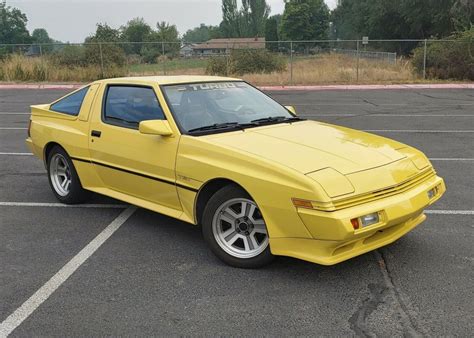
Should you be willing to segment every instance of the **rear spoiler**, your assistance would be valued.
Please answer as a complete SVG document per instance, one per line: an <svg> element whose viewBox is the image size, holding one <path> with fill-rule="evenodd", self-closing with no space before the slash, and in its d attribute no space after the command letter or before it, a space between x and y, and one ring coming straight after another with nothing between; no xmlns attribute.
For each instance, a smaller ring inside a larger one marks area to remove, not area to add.
<svg viewBox="0 0 474 338"><path fill-rule="evenodd" d="M41 104L39 105L32 105L30 106L31 110L31 116L38 116L56 118L71 120L74 120L78 117L74 115L70 115L58 112L52 111L50 109L51 104Z"/></svg>
<svg viewBox="0 0 474 338"><path fill-rule="evenodd" d="M30 107L31 111L31 115L40 115L43 113L47 113L49 112L50 104L41 104L37 105L31 105Z"/></svg>

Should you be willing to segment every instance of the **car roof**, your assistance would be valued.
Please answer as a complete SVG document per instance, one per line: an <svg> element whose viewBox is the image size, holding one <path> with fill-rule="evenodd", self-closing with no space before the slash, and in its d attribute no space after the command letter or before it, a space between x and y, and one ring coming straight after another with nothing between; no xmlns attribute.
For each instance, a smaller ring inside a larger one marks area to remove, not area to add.
<svg viewBox="0 0 474 338"><path fill-rule="evenodd" d="M164 85L188 83L209 82L234 81L240 81L241 79L236 78L213 76L199 76L177 75L175 76L151 76L131 77L113 78L96 81L98 83L138 84L148 84L146 85L155 84Z"/></svg>

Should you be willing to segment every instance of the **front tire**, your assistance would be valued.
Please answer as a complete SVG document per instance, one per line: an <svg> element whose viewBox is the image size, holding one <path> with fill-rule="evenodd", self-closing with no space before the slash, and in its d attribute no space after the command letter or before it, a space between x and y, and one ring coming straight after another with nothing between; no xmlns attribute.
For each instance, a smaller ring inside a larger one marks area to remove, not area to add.
<svg viewBox="0 0 474 338"><path fill-rule="evenodd" d="M89 194L82 186L72 161L64 149L56 145L48 154L47 165L48 177L51 188L56 197L61 203L70 204L76 204L84 202L88 198Z"/></svg>
<svg viewBox="0 0 474 338"><path fill-rule="evenodd" d="M270 251L268 234L264 220L257 205L247 193L237 186L229 185L219 190L211 197L206 206L203 214L202 223L202 228L203 236L213 252L216 256L229 265L241 268L257 268L269 264L274 258Z"/></svg>

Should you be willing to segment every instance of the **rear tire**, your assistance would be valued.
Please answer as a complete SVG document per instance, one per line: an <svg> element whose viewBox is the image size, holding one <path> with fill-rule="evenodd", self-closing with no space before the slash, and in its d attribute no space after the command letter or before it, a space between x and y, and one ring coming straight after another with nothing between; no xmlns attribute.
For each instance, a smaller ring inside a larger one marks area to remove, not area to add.
<svg viewBox="0 0 474 338"><path fill-rule="evenodd" d="M202 230L203 236L214 254L225 263L232 266L240 268L258 268L269 264L274 258L270 251L269 238L265 223L257 205L247 193L239 187L234 185L224 186L211 197L206 206L203 214L202 223Z"/></svg>
<svg viewBox="0 0 474 338"><path fill-rule="evenodd" d="M56 197L61 203L70 204L78 204L84 202L89 196L89 192L83 189L72 161L64 149L59 146L54 146L49 153L47 161L48 180L52 190Z"/></svg>

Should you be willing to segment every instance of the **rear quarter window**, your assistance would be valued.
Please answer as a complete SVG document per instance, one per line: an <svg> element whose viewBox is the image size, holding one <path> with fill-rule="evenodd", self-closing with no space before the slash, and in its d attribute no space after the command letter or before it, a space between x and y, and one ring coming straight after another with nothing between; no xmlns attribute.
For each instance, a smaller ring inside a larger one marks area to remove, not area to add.
<svg viewBox="0 0 474 338"><path fill-rule="evenodd" d="M82 104L87 93L89 89L89 86L81 89L69 95L58 101L50 106L50 110L53 111L70 115L76 116L79 114Z"/></svg>

